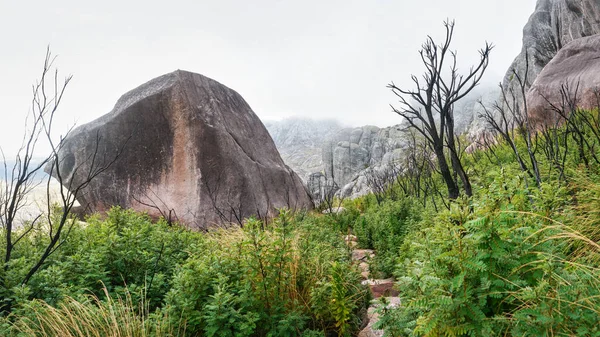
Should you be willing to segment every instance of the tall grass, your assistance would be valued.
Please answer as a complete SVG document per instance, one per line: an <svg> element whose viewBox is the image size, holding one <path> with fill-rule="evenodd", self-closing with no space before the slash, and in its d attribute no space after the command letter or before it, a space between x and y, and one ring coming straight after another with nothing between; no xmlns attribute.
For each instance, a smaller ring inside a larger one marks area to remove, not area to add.
<svg viewBox="0 0 600 337"><path fill-rule="evenodd" d="M575 175L573 183L575 196L574 204L572 210L575 219L573 227L579 232L594 242L600 242L600 177L588 174ZM595 251L600 254L600 249Z"/></svg>
<svg viewBox="0 0 600 337"><path fill-rule="evenodd" d="M50 336L73 337L139 337L162 336L181 336L185 334L185 324L181 320L179 325L173 326L170 319L160 312L150 313L146 301L142 301L139 305L135 305L129 293L124 298L118 297L114 300L107 291L104 287L105 301L94 295L89 295L85 300L81 301L71 297L66 297L56 308L40 300L35 300L26 304L23 310L29 314L20 317L13 325L13 331L19 335L42 337Z"/></svg>

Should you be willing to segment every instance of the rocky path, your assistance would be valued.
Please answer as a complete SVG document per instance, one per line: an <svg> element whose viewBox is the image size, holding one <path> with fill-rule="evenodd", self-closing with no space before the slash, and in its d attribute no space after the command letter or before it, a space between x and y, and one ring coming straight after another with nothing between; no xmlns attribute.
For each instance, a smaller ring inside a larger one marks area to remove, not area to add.
<svg viewBox="0 0 600 337"><path fill-rule="evenodd" d="M359 267L363 279L362 283L370 287L374 299L368 310L368 323L358 335L358 337L382 337L385 331L372 328L378 322L379 317L376 311L381 305L380 297L385 297L388 308L400 305L400 299L397 291L393 288L394 282L394 278L384 279L372 279L370 274L369 265L370 260L375 257L375 251L368 249L356 249L357 245L357 238L352 235L347 235L345 239L347 243L352 250L352 259Z"/></svg>

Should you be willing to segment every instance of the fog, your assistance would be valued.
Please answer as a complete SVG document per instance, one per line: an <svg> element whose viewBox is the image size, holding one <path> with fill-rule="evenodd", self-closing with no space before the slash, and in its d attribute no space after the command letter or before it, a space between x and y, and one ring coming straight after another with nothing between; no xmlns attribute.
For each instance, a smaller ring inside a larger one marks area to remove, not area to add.
<svg viewBox="0 0 600 337"><path fill-rule="evenodd" d="M159 75L179 69L204 74L238 91L263 121L294 116L337 119L348 125L371 124L385 126L399 123L399 117L390 112L389 104L396 101L385 85L392 81L401 86L411 86L410 75L422 73L418 49L428 34L440 39L444 33L442 22L448 18L457 20L453 49L458 51L459 65L466 70L478 57L478 51L487 41L496 45L484 81L488 84L499 82L521 47L522 28L535 7L535 0L440 0L418 1L363 0L297 1L268 0L172 1L22 1L0 0L0 99L1 103L0 145L8 154L13 153L22 137L24 117L29 111L32 85L40 74L47 45L57 57L56 64L62 77L74 75L56 119L58 131L90 121L110 111L120 95Z"/></svg>

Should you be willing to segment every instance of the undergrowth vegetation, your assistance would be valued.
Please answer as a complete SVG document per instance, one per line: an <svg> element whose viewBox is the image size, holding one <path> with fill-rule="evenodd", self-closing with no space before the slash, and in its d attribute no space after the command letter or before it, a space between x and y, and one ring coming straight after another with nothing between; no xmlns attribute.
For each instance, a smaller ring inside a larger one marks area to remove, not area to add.
<svg viewBox="0 0 600 337"><path fill-rule="evenodd" d="M515 159L514 148L502 142L463 156L474 188L474 196L447 201L441 193L414 193L418 182L427 182L428 189L443 185L433 169L427 177L399 174L383 193L344 201L341 214L293 213L284 210L269 223L248 218L243 227L196 233L163 220L154 222L146 215L114 207L104 218L92 217L84 223L75 223L66 239L25 287L18 283L28 264L45 245L46 237L32 230L14 252L10 273L1 275L12 288L3 290L11 309L2 317L0 334L4 336L352 336L361 328L371 294L361 283L359 272L350 259L350 249L343 240L345 234L356 234L360 248L375 249L376 257L369 262L373 278L395 277L402 305L394 308L380 307L379 327L389 336L600 336L600 217L600 165L583 160L573 139L566 137L566 158L561 165L542 155L537 158L540 180L528 173ZM517 137L514 145L524 148L527 144ZM538 139L540 149L545 146L543 139ZM565 125L554 131L566 132Z"/></svg>
<svg viewBox="0 0 600 337"><path fill-rule="evenodd" d="M19 295L10 299L12 312L3 319L0 335L13 336L304 336L349 335L357 330L369 300L368 290L360 284L360 274L351 264L349 251L339 231L323 223L327 218L303 214L293 215L284 210L273 221L266 223L252 219L247 220L243 228L217 230L204 234L169 225L164 221L154 222L145 215L113 207L104 220L94 217L74 226L67 241L53 256L44 269L26 286L15 285L11 293ZM45 239L32 234L16 254L15 260L25 265Z"/></svg>
<svg viewBox="0 0 600 337"><path fill-rule="evenodd" d="M600 336L600 164L591 160L596 154L596 144L590 135L586 161L565 125L552 132L563 133L563 161L557 164L553 156L539 155L536 159L540 177L530 174L515 158L515 148L502 141L463 156L473 187L474 195L450 201L434 191L441 178L430 169L425 177L405 170L381 193L342 202L345 210L339 214L291 213L285 210L269 222L247 219L242 227L196 233L163 220L154 222L145 214L114 208L103 218L91 217L84 223L75 222L67 238L25 286L19 283L29 264L46 245L47 237L34 230L26 235L11 259L10 273L3 272L5 306L11 309L0 319L1 336L353 336L362 327L370 296L350 258L350 250L343 235L356 234L359 248L375 249L376 257L369 262L373 278L395 277L402 305L394 308L381 307L378 328L384 329L386 336ZM528 144L517 136L513 144L523 151ZM536 147L546 148L545 139L538 138Z"/></svg>
<svg viewBox="0 0 600 337"><path fill-rule="evenodd" d="M403 163L369 177L373 194L342 202L331 189L326 191L323 205L329 214L283 211L269 221L246 219L233 228L194 232L166 220L152 221L147 215L115 207L106 214L79 221L68 216L77 194L63 195L61 206L17 227L16 215L34 184L30 179L43 165L27 169L33 154L27 146L0 201L0 251L5 257L0 273L0 336L182 336L271 336L353 336L364 326L371 295L351 257L351 248L343 236L355 234L360 248L375 249L375 257L369 261L370 275L379 279L394 276L401 303L398 307L379 306L378 328L384 329L386 336L600 336L600 116L597 110L577 110L574 97L565 96L563 107L552 106L553 112L540 126L530 123L526 106L499 104L483 116L491 127L479 149L465 150L466 138L453 135L453 105L461 96L460 86L453 93L438 75L437 90L404 91L391 85L407 110L397 110L418 132L407 133ZM437 74L438 48L430 38L424 46L430 72ZM401 94L419 98L430 118L429 122ZM44 104L35 126L41 127L48 116ZM490 44L481 53L481 67L486 68ZM527 81L515 73L524 94ZM446 23L449 45L454 23ZM33 144L43 131L39 129L31 135ZM45 98L43 81L36 96ZM443 122L435 123L433 114L436 110ZM60 163L56 152L50 159ZM595 94L600 108L600 91ZM411 122L417 117L423 125ZM471 88L481 79L478 74ZM100 174L105 166L91 173Z"/></svg>
<svg viewBox="0 0 600 337"><path fill-rule="evenodd" d="M431 200L409 192L402 201L387 200L380 205L371 201L369 196L352 204L367 203L366 211L356 221L353 227L362 246L382 250L385 260L375 265L385 275L391 270L396 278L402 304L397 308L381 309L382 319L377 325L386 330L386 336L600 336L600 239L598 210L600 206L600 166L593 159L597 154L596 126L590 123L586 127L587 133L573 134L570 125L560 125L549 132L558 135L554 139L535 137L537 176L523 168L515 158L515 153L527 153L527 143L519 135L513 140L517 151L501 139L486 148L463 156L476 193L470 198L462 197L437 210ZM416 177L404 175L390 187L410 185ZM577 115L596 121L597 113L578 110ZM562 153L560 162L552 155L549 146ZM427 179L440 180L440 176L432 175ZM581 151L581 143L586 144L586 151ZM581 142L581 135L589 137Z"/></svg>

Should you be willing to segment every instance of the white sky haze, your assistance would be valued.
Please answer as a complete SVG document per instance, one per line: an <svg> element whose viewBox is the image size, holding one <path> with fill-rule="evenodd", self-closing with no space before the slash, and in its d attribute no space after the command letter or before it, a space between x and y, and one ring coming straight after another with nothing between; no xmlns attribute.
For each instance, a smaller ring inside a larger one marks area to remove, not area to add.
<svg viewBox="0 0 600 337"><path fill-rule="evenodd" d="M485 82L498 83L521 47L522 29L535 6L535 0L342 0L300 1L264 0L126 1L122 0L84 1L78 0L32 1L0 0L0 146L9 154L21 138L23 119L28 111L31 98L31 85L39 77L47 45L58 58L56 63L62 76L73 75L73 80L66 93L56 126L65 129L70 125L86 123L110 111L120 95L157 76L179 69L200 73L212 78L239 92L262 120L299 116L310 118L335 118L349 125L371 124L385 126L399 123L399 117L390 112L389 104L396 101L386 86L392 80L398 85L410 85L410 74L422 74L418 49L428 33L435 38L443 36L443 20L448 18L457 20L453 49L458 50L459 64L465 69L478 58L478 50L487 40L495 45Z"/></svg>

